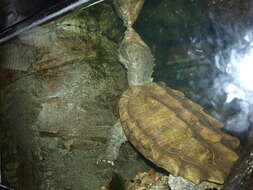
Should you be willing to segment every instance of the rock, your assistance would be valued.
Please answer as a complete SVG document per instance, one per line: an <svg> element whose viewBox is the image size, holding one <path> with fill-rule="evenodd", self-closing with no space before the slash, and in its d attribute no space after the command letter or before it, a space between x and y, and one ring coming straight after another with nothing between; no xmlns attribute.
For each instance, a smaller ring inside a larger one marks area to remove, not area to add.
<svg viewBox="0 0 253 190"><path fill-rule="evenodd" d="M124 186L125 188L125 190L169 190L168 183L167 185L168 179L169 177L160 173L155 171L156 170L151 170L147 172L141 172L137 174L133 180L130 180L126 181Z"/></svg>
<svg viewBox="0 0 253 190"><path fill-rule="evenodd" d="M112 179L110 183L107 185L105 185L98 189L99 190L170 190L167 183L168 183L168 181L169 177L160 173L155 171L155 170L152 169L147 172L140 172L132 179L123 181L115 175Z"/></svg>
<svg viewBox="0 0 253 190"><path fill-rule="evenodd" d="M172 175L170 175L169 178L168 183L171 190L210 190L221 190L222 186L223 185L218 185L214 183L208 182L203 182L199 184L194 184L187 180L181 177L175 177Z"/></svg>
<svg viewBox="0 0 253 190"><path fill-rule="evenodd" d="M117 52L118 47L117 42L123 36L122 23L114 11L110 3L105 2L84 10L79 10L42 26L36 28L0 47L4 49L8 45L20 44L15 51L16 57L24 56L22 51L18 51L18 48L27 47L31 48L32 61L24 65L25 70L20 71L21 66L17 68L15 64L8 68L1 68L0 97L0 130L1 134L0 143L2 154L2 167L3 183L16 189L43 190L69 189L74 190L93 190L109 182L114 170L125 178L132 178L138 171L142 171L148 168L129 144L124 145L117 163L115 167L99 166L96 163L98 155L104 152L110 126L117 120L113 114L112 102L114 97L118 97L127 86L127 81L124 69L118 61Z"/></svg>

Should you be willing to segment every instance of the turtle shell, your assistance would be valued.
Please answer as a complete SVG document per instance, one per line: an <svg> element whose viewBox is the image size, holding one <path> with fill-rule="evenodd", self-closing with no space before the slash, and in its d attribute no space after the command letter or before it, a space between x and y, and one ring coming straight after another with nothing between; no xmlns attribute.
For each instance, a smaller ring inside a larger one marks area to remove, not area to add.
<svg viewBox="0 0 253 190"><path fill-rule="evenodd" d="M227 134L221 131L223 124L204 112L202 107L185 97L183 93L166 87L153 83L145 85L131 87L124 92L119 102L119 110L121 123L126 136L131 143L148 159L160 167L166 170L175 176L181 176L197 184L203 180L207 180L213 182L223 184L226 177L229 173L232 166L239 157L234 150L238 147L240 143L238 139Z"/></svg>

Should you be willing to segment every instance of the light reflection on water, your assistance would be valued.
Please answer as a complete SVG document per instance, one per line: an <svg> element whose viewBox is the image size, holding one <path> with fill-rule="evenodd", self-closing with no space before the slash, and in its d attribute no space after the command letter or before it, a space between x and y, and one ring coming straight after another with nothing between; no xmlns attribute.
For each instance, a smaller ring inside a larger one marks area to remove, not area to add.
<svg viewBox="0 0 253 190"><path fill-rule="evenodd" d="M218 53L215 57L216 66L222 73L219 77L214 80L214 88L216 89L215 94L223 90L227 95L226 99L225 104L229 104L234 100L239 100L239 104L240 110L237 114L230 118L226 122L226 128L231 131L236 132L243 132L247 130L250 126L253 120L252 114L253 100L253 39L252 34L248 32L245 36L229 49L228 56L224 64L224 59L221 58L222 54Z"/></svg>
<svg viewBox="0 0 253 190"><path fill-rule="evenodd" d="M151 48L156 61L154 71L154 78L156 82L161 81L165 82L171 87L184 92L190 98L202 106L209 113L224 123L227 129L236 135L247 135L249 127L253 124L253 96L253 18L253 1L232 1L213 1L209 4L210 1L198 0L189 1L185 0L178 1L146 0L144 7L135 24L136 29L140 34L144 40Z"/></svg>

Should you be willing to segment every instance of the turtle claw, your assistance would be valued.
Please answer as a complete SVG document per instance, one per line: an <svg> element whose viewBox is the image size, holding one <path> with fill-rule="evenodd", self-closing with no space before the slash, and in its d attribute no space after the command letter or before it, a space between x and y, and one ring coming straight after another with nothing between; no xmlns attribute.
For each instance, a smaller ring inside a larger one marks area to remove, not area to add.
<svg viewBox="0 0 253 190"><path fill-rule="evenodd" d="M113 166L115 165L114 161L103 159L99 160L97 160L97 165L101 164L102 163L103 163Z"/></svg>
<svg viewBox="0 0 253 190"><path fill-rule="evenodd" d="M117 160L113 158L115 157L111 155L105 155L107 156L103 155L101 156L100 156L99 160L98 158L96 163L97 165L104 164L105 164L113 166L115 165L115 160Z"/></svg>

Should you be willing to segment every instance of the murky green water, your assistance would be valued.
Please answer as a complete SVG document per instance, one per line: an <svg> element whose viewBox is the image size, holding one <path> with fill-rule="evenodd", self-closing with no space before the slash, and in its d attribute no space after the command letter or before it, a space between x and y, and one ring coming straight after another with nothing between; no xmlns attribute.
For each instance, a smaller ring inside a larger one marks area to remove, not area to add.
<svg viewBox="0 0 253 190"><path fill-rule="evenodd" d="M3 69L1 77L0 86L10 86L11 96L7 97L9 102L14 101L10 108L0 107L0 114L9 109L8 117L1 117L2 131L8 131L1 139L6 164L10 166L9 170L4 169L4 180L7 185L27 187L33 185L41 185L39 189L66 189L79 190L81 186L90 190L109 182L114 171L125 179L132 178L139 171L143 171L149 168L142 157L128 144L124 146L115 167L101 166L95 165L98 155L104 152L109 127L113 125L117 119L117 102L121 94L127 87L126 71L118 60L118 46L124 34L124 28L122 22L116 15L111 3L105 2L68 17L60 19L36 29L19 40L9 42L17 48L15 60L19 60L18 64L27 64L28 71L14 70L17 65L13 64L14 69ZM236 96L228 103L229 94L223 87L231 81L233 85L241 87L234 75L226 71L226 66L230 63L231 53L234 49L237 55L243 55L251 46L252 34L245 31L250 31L253 19L252 2L244 0L146 0L144 7L134 27L151 49L155 59L154 82L163 81L169 86L183 92L190 98L200 104L211 114L225 123L228 131L241 137L243 143L247 143L253 120L252 115L252 92L244 89L235 92L245 92L245 97ZM36 56L34 60L22 52L27 50L22 47L35 49L32 56ZM0 103L4 102L6 94L4 90L0 96ZM234 131L235 126L243 131ZM2 82L8 77L8 83ZM9 113L15 115L14 120Z"/></svg>
<svg viewBox="0 0 253 190"><path fill-rule="evenodd" d="M247 1L231 1L227 2L217 1L189 0L165 1L161 0L157 1L151 0L147 0L140 16L135 25L135 27L151 48L156 60L154 76L155 81L163 81L172 87L181 90L189 97L203 106L208 112L228 125L229 120L237 115L242 109L239 96L229 103L225 103L229 95L224 89L217 88L217 85L222 84L230 80L234 80L234 76L230 76L227 72L218 68L217 64L229 64L229 57L234 49L240 49L246 34L245 33L252 25L251 21L252 15L252 5ZM247 126L245 130L237 131L233 134L242 135L251 125L251 121L241 124ZM234 132L234 126L227 129ZM245 116L245 120L249 119Z"/></svg>

